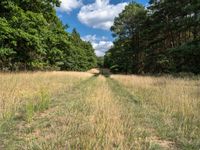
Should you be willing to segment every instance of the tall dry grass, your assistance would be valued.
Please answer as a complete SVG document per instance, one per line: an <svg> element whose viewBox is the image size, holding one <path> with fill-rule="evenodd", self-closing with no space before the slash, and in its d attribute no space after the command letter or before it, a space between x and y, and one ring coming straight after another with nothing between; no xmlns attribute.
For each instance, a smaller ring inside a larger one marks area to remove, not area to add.
<svg viewBox="0 0 200 150"><path fill-rule="evenodd" d="M195 117L195 118L199 118L200 110L200 80L195 80L187 78L181 79L183 78L163 77L157 77L129 76L121 76L117 75L119 76L111 76L115 79L119 81L123 85L129 89L129 91L136 95L141 100L144 102L149 102L155 104L159 108L166 112L171 113L180 113L184 116L188 118Z"/></svg>
<svg viewBox="0 0 200 150"><path fill-rule="evenodd" d="M123 143L125 138L123 134L123 121L125 121L121 119L121 114L122 108L115 99L115 96L111 89L110 89L106 80L104 76L99 76L97 80L96 79L96 84L97 86L86 100L87 105L89 105L91 109L91 111L88 117L89 122L90 130L86 135L87 136L80 136L80 137L83 141L83 145L85 149L111 149L115 147L121 148L124 146Z"/></svg>
<svg viewBox="0 0 200 150"><path fill-rule="evenodd" d="M22 108L26 110L25 113L27 117L25 120L19 118L9 124L5 124L1 127L8 128L0 133L0 149L10 148L11 149L103 149L135 149L139 150L148 149L152 150L159 149L198 149L200 145L200 81L198 77L194 78L153 77L149 76L134 76L112 75L112 77L99 75L97 71L93 69L90 73L62 72L40 72L34 73L0 74L0 120L13 117ZM48 109L49 103L54 104ZM34 112L39 110L39 113Z"/></svg>
<svg viewBox="0 0 200 150"><path fill-rule="evenodd" d="M168 138L173 140L187 149L187 145L189 149L194 149L200 146L200 81L199 77L191 78L175 78L170 76L162 77L140 76L134 76L136 75L129 76L117 75L113 75L112 78L116 80L130 92L131 94L136 96L141 103L146 115L146 120L151 120L148 122L153 122L154 126L161 137Z"/></svg>
<svg viewBox="0 0 200 150"><path fill-rule="evenodd" d="M24 106L22 105L25 103L35 103L40 99L44 99L63 92L66 91L76 83L82 80L91 76L91 74L87 73L65 72L37 72L35 73L0 73L0 120L3 119L7 119L11 117L16 113L19 108Z"/></svg>

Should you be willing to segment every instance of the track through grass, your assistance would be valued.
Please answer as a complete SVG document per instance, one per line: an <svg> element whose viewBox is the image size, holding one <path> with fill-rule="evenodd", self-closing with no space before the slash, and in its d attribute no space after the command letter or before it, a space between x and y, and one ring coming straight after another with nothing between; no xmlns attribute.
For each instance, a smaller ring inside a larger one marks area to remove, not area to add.
<svg viewBox="0 0 200 150"><path fill-rule="evenodd" d="M199 85L200 81L197 76L195 79L189 78L177 78L169 77L131 76L113 75L109 80L111 87L117 93L115 94L122 92L127 94L121 94L121 100L125 102L127 110L129 110L128 114L132 114L131 117L138 125L136 125L136 131L142 129L147 133L142 141L145 141L151 145L146 149L173 149L190 150L199 149L200 145L200 119L199 114L200 95L198 94L200 90ZM134 95L132 101L134 101L134 97L139 101L139 105L131 105L131 99L130 95ZM130 102L127 101L127 96L128 98Z"/></svg>
<svg viewBox="0 0 200 150"><path fill-rule="evenodd" d="M176 137L166 135L167 131L171 132L172 129L167 126L163 120L164 113L158 109L156 109L156 105L147 99L136 93L134 93L134 88L126 86L120 78L105 76L96 74L78 82L71 87L56 94L52 97L49 105L46 109L38 110L32 116L30 121L19 117L12 119L9 123L5 125L6 129L1 136L3 140L1 149L25 149L23 150L31 149L42 150L46 149L50 150L65 149L95 149L99 150L104 149L108 150L113 149L118 149L122 150L126 149L147 150L166 150L187 149L198 148L198 138L194 139L196 142L196 146L194 143L185 145L176 139L181 137L178 133ZM184 136L186 140L188 137Z"/></svg>
<svg viewBox="0 0 200 150"><path fill-rule="evenodd" d="M116 97L115 100L117 100L121 104L123 108L122 117L121 117L124 121L125 137L127 137L126 145L129 145L128 149L146 149L150 150L159 149L168 149L172 150L177 148L174 142L167 139L162 139L159 135L156 129L152 124L152 122L155 118L156 117L150 118L152 117L150 113L148 111L143 104L141 99L135 95L134 95L128 90L120 83L116 80L111 78L107 78L109 85L113 92Z"/></svg>

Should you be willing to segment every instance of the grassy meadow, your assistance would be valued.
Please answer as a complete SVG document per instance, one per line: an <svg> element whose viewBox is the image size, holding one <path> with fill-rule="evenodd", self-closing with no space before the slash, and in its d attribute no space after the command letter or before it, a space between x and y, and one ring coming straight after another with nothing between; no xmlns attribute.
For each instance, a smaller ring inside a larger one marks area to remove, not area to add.
<svg viewBox="0 0 200 150"><path fill-rule="evenodd" d="M128 150L126 149L147 150L200 150L200 77L193 77L177 78L169 76L156 77L148 76L124 75L117 75L105 76L98 74L98 70L92 70L84 73L78 72L47 72L25 73L0 73L0 150L22 150L37 150L92 149L104 149L108 150L113 149Z"/></svg>

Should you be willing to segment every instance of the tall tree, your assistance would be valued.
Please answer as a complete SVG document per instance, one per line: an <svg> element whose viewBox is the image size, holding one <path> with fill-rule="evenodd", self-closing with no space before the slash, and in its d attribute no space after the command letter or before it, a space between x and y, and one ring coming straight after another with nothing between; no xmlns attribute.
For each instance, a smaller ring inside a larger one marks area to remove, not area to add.
<svg viewBox="0 0 200 150"><path fill-rule="evenodd" d="M121 53L120 55L124 57L121 59L117 59L119 60L117 65L120 66L120 70L123 70L127 72L132 72L139 73L142 71L143 65L142 59L144 54L143 49L144 51L143 46L144 46L142 42L143 41L141 32L143 23L146 18L146 13L147 13L143 6L136 3L132 3L127 6L126 7L124 11L118 16L120 17L115 18L114 24L111 28L111 30L116 38L115 45L116 49L116 53L117 51ZM123 58L125 62L123 63L126 64L122 66ZM114 50L111 52L115 52Z"/></svg>
<svg viewBox="0 0 200 150"><path fill-rule="evenodd" d="M107 66L120 66L119 71L137 73L147 72L148 73L160 73L183 72L189 72L200 73L200 65L199 61L200 51L200 35L199 31L200 25L200 0L184 0L186 1L178 0L177 1L171 0L150 0L150 6L146 9L140 5L135 3L130 3L121 14L117 17L111 30L116 38L114 45L110 50L105 57L105 59L110 61L105 61Z"/></svg>
<svg viewBox="0 0 200 150"><path fill-rule="evenodd" d="M0 57L0 70L39 70L54 69L77 70L85 70L90 68L96 65L96 59L93 48L86 42L82 41L79 36L76 40L74 34L75 33L70 34L66 32L66 26L64 26L56 15L55 7L60 5L60 0L1 0L0 5ZM70 67L66 66L66 62L71 63ZM81 45L77 45L77 43L81 43ZM76 63L74 60L80 61ZM77 68L77 63L79 64Z"/></svg>

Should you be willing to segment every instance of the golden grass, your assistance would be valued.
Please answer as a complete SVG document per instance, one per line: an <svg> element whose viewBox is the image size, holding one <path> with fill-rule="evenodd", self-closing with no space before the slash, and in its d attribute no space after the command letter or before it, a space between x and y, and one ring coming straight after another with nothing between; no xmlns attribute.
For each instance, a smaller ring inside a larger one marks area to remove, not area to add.
<svg viewBox="0 0 200 150"><path fill-rule="evenodd" d="M184 116L188 118L192 117L199 118L200 110L200 80L194 80L187 78L183 79L179 78L165 77L156 77L130 76L123 76L117 75L111 77L117 80L123 85L128 88L130 92L131 92L135 95L141 100L145 102L149 102L155 104L158 108L162 109L167 112L165 113L171 114L179 112L180 113Z"/></svg>
<svg viewBox="0 0 200 150"><path fill-rule="evenodd" d="M92 69L91 69L86 72L94 74L99 74L100 72L100 70L96 68Z"/></svg>
<svg viewBox="0 0 200 150"><path fill-rule="evenodd" d="M0 119L4 118L8 118L19 109L22 105L22 104L27 102L28 101L33 100L33 101L37 99L37 97L41 95L41 93L45 93L49 95L50 96L61 93L64 91L66 91L77 82L81 80L92 76L88 73L66 72L37 72L35 73L15 73L17 74L11 73L12 74L6 73L1 73L0 76Z"/></svg>
<svg viewBox="0 0 200 150"><path fill-rule="evenodd" d="M87 114L90 110L90 109L85 102L85 98L89 96L91 91L94 87L93 77L83 81L75 86L70 90L56 97L56 101L54 107L48 109L42 112L37 113L34 118L31 122L25 122L27 123L22 122L18 124L13 135L17 135L16 139L11 141L9 146L7 143L5 145L12 149L21 149L22 147L25 149L47 149L51 150L58 149L66 149L76 147L80 147L80 142L78 138L82 135L87 132L88 127L87 120Z"/></svg>
<svg viewBox="0 0 200 150"><path fill-rule="evenodd" d="M87 99L86 101L91 108L92 110L91 114L89 116L89 121L91 128L90 132L90 136L86 141L86 149L101 149L102 146L105 149L111 149L114 147L120 147L124 146L122 144L124 140L123 129L123 120L121 120L121 106L117 104L117 101L115 101L115 95L113 95L112 91L109 87L107 82L106 81L105 77L101 76L100 76L96 82L97 82L97 86Z"/></svg>
<svg viewBox="0 0 200 150"><path fill-rule="evenodd" d="M169 150L174 149L197 149L200 144L200 80L189 78L157 77L145 76L135 76L113 75L109 78L109 74L105 77L101 75L97 76L99 70L93 69L86 73L72 72L40 72L32 73L0 74L0 120L15 116L18 111L25 106L28 112L22 112L31 116L31 119L25 120L18 118L2 125L2 132L0 131L0 144L0 149L10 148L11 149L93 149L104 149L108 150L113 149L129 149L144 150L165 149ZM32 104L38 103L38 99L43 99L37 109L43 111L37 111L32 114ZM53 99L51 107L47 107L47 109L41 109L45 106L49 99Z"/></svg>
<svg viewBox="0 0 200 150"><path fill-rule="evenodd" d="M197 79L187 78L159 77L141 76L133 76L113 75L112 78L116 80L123 86L133 95L137 97L140 101L145 114L146 114L143 120L153 120L149 122L154 122L154 127L162 138L168 138L178 143L186 146L189 145L188 149L192 149L199 146L200 142L200 106L200 81L198 77L195 78Z"/></svg>

